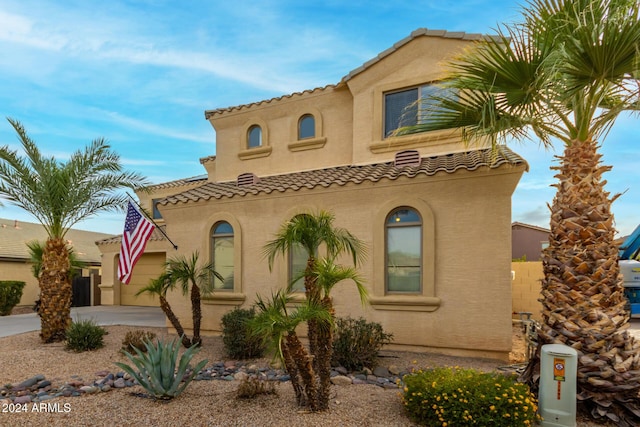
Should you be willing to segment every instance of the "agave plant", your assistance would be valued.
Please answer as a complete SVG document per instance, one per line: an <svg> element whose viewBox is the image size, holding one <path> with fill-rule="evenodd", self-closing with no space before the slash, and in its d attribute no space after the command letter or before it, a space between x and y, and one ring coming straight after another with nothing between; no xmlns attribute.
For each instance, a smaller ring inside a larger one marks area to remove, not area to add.
<svg viewBox="0 0 640 427"><path fill-rule="evenodd" d="M136 356L124 351L125 356L136 366L137 370L126 364L118 362L113 363L133 377L149 394L158 399L168 400L179 396L196 375L207 363L206 359L201 361L190 371L190 361L201 348L194 346L189 348L183 353L178 363L180 343L175 339L168 343L158 340L154 343L149 340L145 340L144 344L147 350L146 354L135 347Z"/></svg>

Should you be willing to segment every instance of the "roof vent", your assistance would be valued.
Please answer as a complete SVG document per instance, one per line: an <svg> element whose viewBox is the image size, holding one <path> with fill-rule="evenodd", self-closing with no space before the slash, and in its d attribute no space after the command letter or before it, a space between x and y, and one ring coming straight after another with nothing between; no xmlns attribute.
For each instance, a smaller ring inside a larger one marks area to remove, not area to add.
<svg viewBox="0 0 640 427"><path fill-rule="evenodd" d="M397 167L416 166L420 165L421 161L420 154L417 150L404 150L406 151L397 152L395 156L394 166Z"/></svg>
<svg viewBox="0 0 640 427"><path fill-rule="evenodd" d="M241 187L242 186L246 186L256 184L260 182L260 180L255 174L248 172L250 173L244 173L238 176L237 179L237 186Z"/></svg>

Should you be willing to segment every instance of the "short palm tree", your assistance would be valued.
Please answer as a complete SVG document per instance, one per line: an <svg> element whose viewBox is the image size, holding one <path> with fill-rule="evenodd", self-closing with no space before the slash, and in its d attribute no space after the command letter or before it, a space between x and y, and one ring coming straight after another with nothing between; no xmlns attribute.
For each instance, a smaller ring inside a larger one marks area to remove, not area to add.
<svg viewBox="0 0 640 427"><path fill-rule="evenodd" d="M35 278L39 278L40 273L42 266L42 258L46 243L34 240L26 243L29 253L32 266L32 271ZM69 259L71 268L70 275L70 279L73 279L79 270L85 268L88 264L79 260L72 248L68 248L69 254Z"/></svg>
<svg viewBox="0 0 640 427"><path fill-rule="evenodd" d="M200 328L202 316L201 305L201 300L202 294L210 294L213 290L213 280L214 276L224 282L224 278L217 272L216 272L212 263L205 263L201 265L199 262L199 254L196 250L190 257L180 256L169 259L166 263L166 276L171 283L176 284L180 284L183 295L190 294L192 308L193 330L193 337L191 341L191 345L201 345Z"/></svg>
<svg viewBox="0 0 640 427"><path fill-rule="evenodd" d="M191 340L186 335L183 327L167 301L166 296L167 292L175 287L175 283L170 281L166 271L157 278L150 280L149 284L137 292L136 296L143 294L148 294L152 296L157 295L159 298L161 308L175 329L177 334L181 337L181 342L184 347L187 348L191 347Z"/></svg>
<svg viewBox="0 0 640 427"><path fill-rule="evenodd" d="M277 290L268 301L258 295L256 300L257 314L249 323L250 329L255 336L262 337L270 346L275 357L283 363L288 374L299 406L307 406L313 411L319 410L318 401L318 386L313 361L313 356L309 354L297 335L296 328L302 323L314 319L322 329L330 329L332 320L328 311L321 305L308 300L291 310L286 307L293 302L289 291Z"/></svg>
<svg viewBox="0 0 640 427"><path fill-rule="evenodd" d="M637 0L530 0L523 10L523 22L501 27L496 37L487 37L453 59L448 65L449 73L442 86L459 94L434 96L425 103L432 106L421 114L421 124L399 130L399 134L461 127L464 140L489 142L497 149L510 138L523 139L534 133L547 147L555 140L564 144L564 154L559 157L559 165L552 168L557 171L556 195L551 206L549 246L543 253L544 278L542 287L543 325L540 335L542 343L562 343L573 347L580 352L578 374L579 398L596 417L609 417L636 426L640 385L640 346L626 331L629 315L619 274L611 205L616 196L609 198L602 175L611 168L601 165L598 140L602 140L622 112L640 109L640 6Z"/></svg>
<svg viewBox="0 0 640 427"><path fill-rule="evenodd" d="M24 156L6 146L0 147L0 195L33 215L45 227L48 237L42 256L42 265L39 277L40 294L41 340L46 343L65 340L65 332L71 321L70 312L72 289L69 277L70 264L68 247L64 238L69 229L80 221L104 211L123 210L127 198L126 194L114 192L123 188L142 189L148 182L138 174L123 171L119 156L112 151L104 139L96 139L88 146L73 153L65 163L50 157L45 157L27 134L23 126L18 121L8 118L9 122L15 130L22 145Z"/></svg>
<svg viewBox="0 0 640 427"><path fill-rule="evenodd" d="M333 226L334 215L326 211L320 211L316 213L303 213L295 216L290 220L283 224L275 239L267 243L264 249L271 269L278 253L284 255L291 251L297 246L303 248L308 256L307 264L304 273L305 294L307 301L324 306L332 314L333 307L330 301L329 293L334 284L330 285L318 283L320 276L318 272L320 267L317 256L320 246L323 245L326 250L326 261L333 266L333 261L341 254L346 253L351 256L354 265L363 260L366 255L366 248L364 243L345 229ZM314 407L319 410L327 409L330 383L330 366L332 346L332 333L330 329L322 328L313 317L307 321L309 346L309 350L313 358L314 370L319 376L318 394L315 398ZM360 282L356 282L359 286L359 291L365 292ZM295 280L289 286L289 292L293 284Z"/></svg>

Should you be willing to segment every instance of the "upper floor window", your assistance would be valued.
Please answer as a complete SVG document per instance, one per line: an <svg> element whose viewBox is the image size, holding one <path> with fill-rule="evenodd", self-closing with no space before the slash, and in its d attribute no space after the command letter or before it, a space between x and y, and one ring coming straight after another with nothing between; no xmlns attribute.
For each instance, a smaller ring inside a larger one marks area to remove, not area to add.
<svg viewBox="0 0 640 427"><path fill-rule="evenodd" d="M386 291L390 293L420 293L422 280L422 220L418 212L411 208L402 207L394 210L387 217L385 230L386 282Z"/></svg>
<svg viewBox="0 0 640 427"><path fill-rule="evenodd" d="M153 219L162 219L162 216L158 208L158 201L159 203L160 199L153 199L152 202L152 211Z"/></svg>
<svg viewBox="0 0 640 427"><path fill-rule="evenodd" d="M234 234L232 226L228 223L223 221L214 225L211 238L212 240L211 261L215 270L224 278L224 282L214 276L214 289L219 290L234 290Z"/></svg>
<svg viewBox="0 0 640 427"><path fill-rule="evenodd" d="M299 120L298 125L298 140L309 138L315 138L315 120L314 116L310 114L307 114L302 116Z"/></svg>
<svg viewBox="0 0 640 427"><path fill-rule="evenodd" d="M412 126L423 122L423 117L429 110L429 106L426 101L426 98L432 95L442 96L447 93L451 93L450 89L446 89L434 84L429 84L391 92L384 93L384 126L383 133L385 138L390 136L397 128L408 126Z"/></svg>
<svg viewBox="0 0 640 427"><path fill-rule="evenodd" d="M254 148L262 146L262 130L260 126L256 125L252 125L247 132L247 148Z"/></svg>

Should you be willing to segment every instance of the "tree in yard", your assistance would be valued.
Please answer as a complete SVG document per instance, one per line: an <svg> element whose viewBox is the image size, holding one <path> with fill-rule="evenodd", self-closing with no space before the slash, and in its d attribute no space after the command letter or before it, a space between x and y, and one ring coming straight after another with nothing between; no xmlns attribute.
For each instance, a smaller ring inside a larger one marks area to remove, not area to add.
<svg viewBox="0 0 640 427"><path fill-rule="evenodd" d="M65 163L50 157L45 157L34 142L28 136L23 126L18 121L8 118L9 122L15 130L22 145L24 156L6 146L0 147L0 195L31 214L42 224L48 235L42 255L42 262L39 277L40 294L41 340L46 343L65 340L65 332L71 321L70 312L72 289L69 277L70 268L69 249L64 238L69 229L80 221L104 211L123 210L127 197L125 193L114 193L118 189L129 188L139 191L148 183L139 174L123 171L119 156L109 146L104 139L96 139L88 146L73 153Z"/></svg>
<svg viewBox="0 0 640 427"><path fill-rule="evenodd" d="M192 308L193 330L193 337L191 340L191 345L201 345L200 326L202 317L201 304L201 298L202 294L210 294L213 290L213 280L214 276L224 282L224 278L217 272L216 272L212 263L206 263L200 266L198 252L193 252L189 258L185 256L180 256L169 259L166 263L166 278L173 284L180 284L183 295L190 294Z"/></svg>
<svg viewBox="0 0 640 427"><path fill-rule="evenodd" d="M275 239L267 243L264 249L271 269L278 253L284 255L299 247L305 251L308 257L304 275L305 294L307 301L317 305L330 302L326 289L331 289L332 285L325 289L318 284L318 260L317 255L321 244L326 250L326 258L332 264L339 254L347 253L352 259L354 265L363 260L366 254L366 249L364 243L354 236L348 230L333 226L334 215L325 211L320 211L316 213L303 213L295 216L284 224L276 235ZM314 404L318 410L325 410L328 406L330 365L332 345L331 339L332 335L330 330L321 331L319 326L314 318L310 318L307 322L309 346L309 351L313 358L313 368L320 378L317 398L318 402ZM332 312L332 305L326 305L326 309ZM360 282L355 282L362 288Z"/></svg>
<svg viewBox="0 0 640 427"><path fill-rule="evenodd" d="M637 0L531 0L522 12L523 22L498 27L497 36L483 39L448 63L448 75L442 84L446 91L427 99L418 124L398 131L403 134L460 127L464 141L490 142L496 150L509 138L524 139L533 132L546 147L559 140L564 146L564 154L558 157L556 194L551 206L549 245L543 252L544 279L542 284L543 326L539 334L541 343L563 343L579 351L578 384L579 400L596 418L607 417L623 425L637 425L640 414L638 395L640 388L640 345L627 331L629 315L617 264L618 251L614 239L615 230L611 205L617 196L609 197L602 176L612 167L602 165L598 146L621 113L640 110L640 6Z"/></svg>
<svg viewBox="0 0 640 427"><path fill-rule="evenodd" d="M166 272L155 279L150 280L149 284L137 292L136 296L147 293L152 296L157 295L159 298L161 308L180 337L182 345L186 348L192 347L191 341L187 336L178 318L171 308L166 298L167 292L175 287L175 282L171 282Z"/></svg>
<svg viewBox="0 0 640 427"><path fill-rule="evenodd" d="M258 295L256 301L257 313L255 317L248 322L252 334L265 340L270 346L275 357L282 362L289 376L299 406L308 406L313 411L319 410L318 401L318 384L312 356L306 349L297 335L296 328L302 323L314 319L319 329L327 329L331 327L332 318L326 308L308 299L293 310L289 310L286 306L292 303L291 291L277 290L268 301Z"/></svg>

